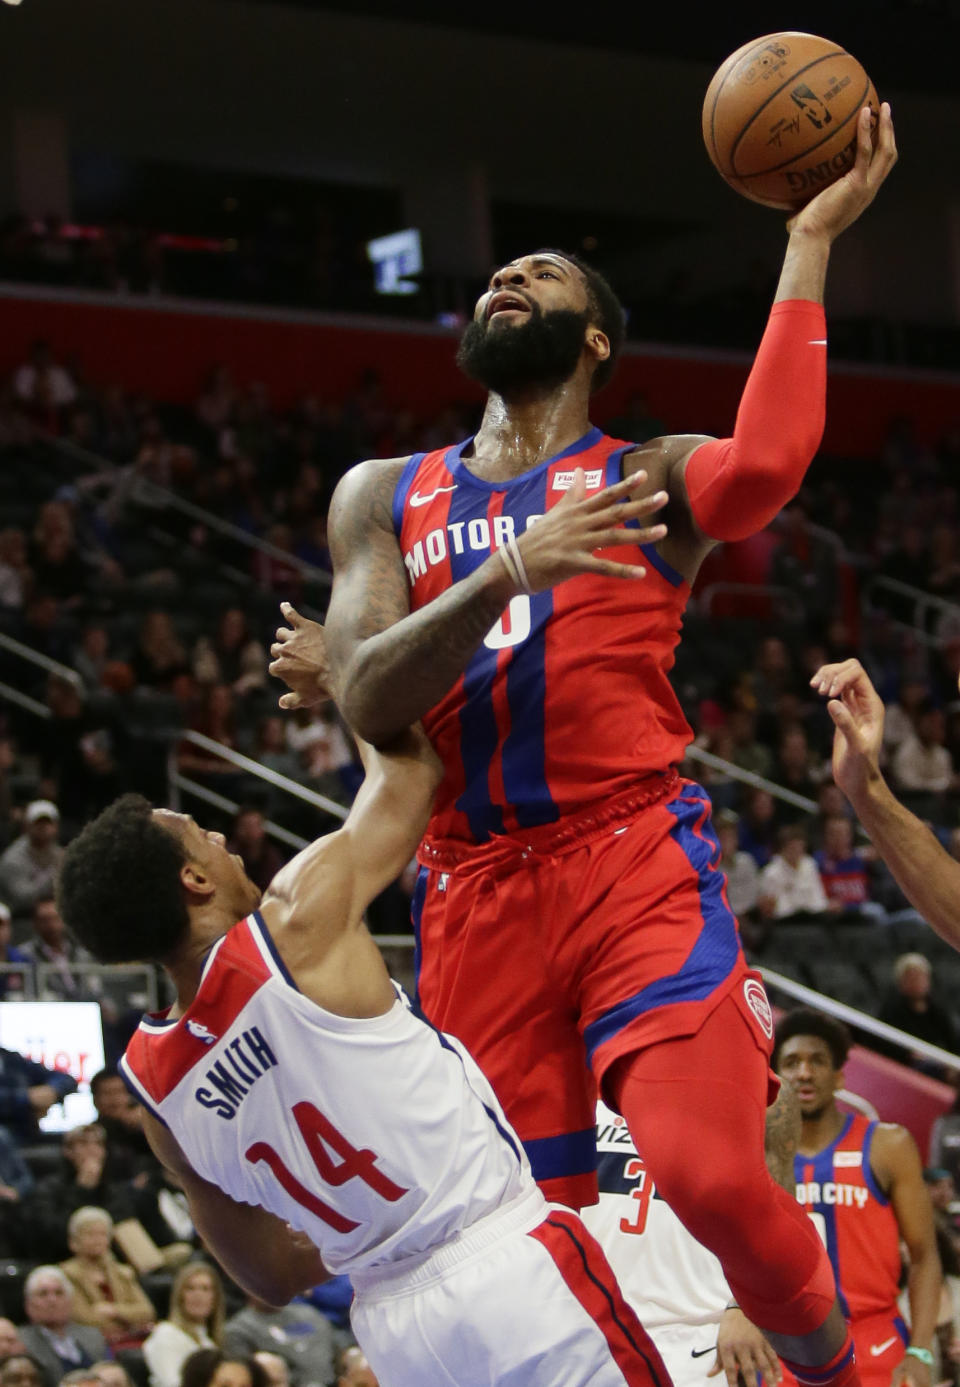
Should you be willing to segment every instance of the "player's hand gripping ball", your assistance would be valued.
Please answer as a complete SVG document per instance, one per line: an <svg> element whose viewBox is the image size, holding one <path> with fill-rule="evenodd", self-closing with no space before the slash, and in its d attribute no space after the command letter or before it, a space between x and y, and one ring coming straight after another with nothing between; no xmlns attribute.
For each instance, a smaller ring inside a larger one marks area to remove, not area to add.
<svg viewBox="0 0 960 1387"><path fill-rule="evenodd" d="M775 208L794 211L847 172L856 161L857 117L864 104L873 108L875 133L879 104L874 86L858 61L837 44L809 34L785 32L756 39L737 50L719 67L708 87L702 111L703 137L712 162L731 187L748 198Z"/></svg>

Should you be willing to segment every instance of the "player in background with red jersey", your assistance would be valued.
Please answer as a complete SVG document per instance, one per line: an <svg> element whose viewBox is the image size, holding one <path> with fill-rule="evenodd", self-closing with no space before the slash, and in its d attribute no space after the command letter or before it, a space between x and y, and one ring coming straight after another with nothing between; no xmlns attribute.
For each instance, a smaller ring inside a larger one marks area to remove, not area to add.
<svg viewBox="0 0 960 1387"><path fill-rule="evenodd" d="M668 436L638 447L605 437L589 420L590 392L608 377L624 333L622 310L602 277L567 254L547 250L512 261L494 274L461 344L460 364L491 391L477 436L423 456L360 464L338 485L328 522L335 574L326 632L341 706L361 735L377 744L420 717L444 766L414 899L421 1003L430 1019L464 1039L495 1086L547 1195L579 1206L596 1199L594 1080L625 1119L656 1184L690 1231L717 1255L741 1308L815 1387L854 1380L853 1352L824 1250L794 1202L770 1179L762 1155L772 1021L761 983L748 974L724 887L707 794L676 775L690 733L668 679L690 585L711 546L762 529L798 488L822 433L826 377L823 290L831 243L869 205L896 159L890 107L883 106L875 148L867 109L860 114L856 166L794 216L772 314L743 395L732 439ZM297 623L278 632L273 671L291 683L291 700L312 700L310 627ZM648 523L661 506L669 528Z"/></svg>
<svg viewBox="0 0 960 1387"><path fill-rule="evenodd" d="M843 1069L852 1041L844 1024L808 1009L796 1009L782 1018L777 1028L773 1063L783 1082L793 1089L800 1103L802 1129L794 1166L797 1198L822 1237L834 1271L842 1308L853 1334L863 1387L890 1387L905 1381L916 1387L930 1387L931 1347L939 1310L941 1269L936 1246L933 1212L916 1143L904 1127L840 1111L835 1095L843 1086ZM901 1240L907 1249L910 1326L906 1326L898 1308Z"/></svg>

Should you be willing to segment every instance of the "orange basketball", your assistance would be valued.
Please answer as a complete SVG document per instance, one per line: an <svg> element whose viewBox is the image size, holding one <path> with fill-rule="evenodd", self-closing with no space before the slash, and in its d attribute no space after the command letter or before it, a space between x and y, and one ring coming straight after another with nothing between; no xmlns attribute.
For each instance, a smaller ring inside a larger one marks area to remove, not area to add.
<svg viewBox="0 0 960 1387"><path fill-rule="evenodd" d="M775 208L795 210L846 172L855 163L857 115L864 105L871 105L875 121L880 109L875 88L860 64L839 45L810 34L785 32L759 38L738 49L721 65L708 86L702 113L703 137L712 162L729 185L748 198Z"/></svg>

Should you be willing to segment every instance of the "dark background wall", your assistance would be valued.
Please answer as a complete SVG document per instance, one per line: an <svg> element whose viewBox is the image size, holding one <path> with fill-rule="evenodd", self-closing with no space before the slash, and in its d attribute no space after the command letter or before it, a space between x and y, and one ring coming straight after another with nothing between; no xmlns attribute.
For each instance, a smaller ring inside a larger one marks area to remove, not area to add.
<svg viewBox="0 0 960 1387"><path fill-rule="evenodd" d="M698 112L712 70L730 49L758 33L749 5L674 56L618 49L617 6L591 6L589 46L577 45L568 29L556 39L545 11L537 37L498 34L254 0L26 0L17 8L0 7L0 211L32 196L38 214L55 198L70 203L70 159L81 152L399 188L408 216L425 230L428 252L443 269L477 271L493 252L488 208L499 201L540 209L579 208L640 218L649 228L628 272L653 286L684 267L701 286L742 279L754 262L775 266L783 243L782 217L734 196L714 173L701 144ZM923 21L923 7L879 6L899 19L886 28L881 51L865 7L838 5L834 38L882 57L881 95L893 101L902 158L889 186L870 215L837 245L830 306L845 313L876 311L931 322L957 321L960 310L960 100L942 77L944 53L931 54L929 85L915 44L904 43L904 87L897 87L896 35ZM797 27L797 10L772 4L764 28Z"/></svg>

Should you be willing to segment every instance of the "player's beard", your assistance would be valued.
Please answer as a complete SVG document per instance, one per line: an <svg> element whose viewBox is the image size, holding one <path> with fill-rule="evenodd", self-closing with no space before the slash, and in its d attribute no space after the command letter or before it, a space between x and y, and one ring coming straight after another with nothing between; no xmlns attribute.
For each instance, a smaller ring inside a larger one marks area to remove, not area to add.
<svg viewBox="0 0 960 1387"><path fill-rule="evenodd" d="M537 305L531 305L529 316L523 323L497 325L494 321L473 320L464 331L457 354L457 363L466 375L503 397L525 392L531 389L550 390L570 379L579 363L590 318L588 313L562 309L545 312Z"/></svg>

